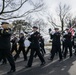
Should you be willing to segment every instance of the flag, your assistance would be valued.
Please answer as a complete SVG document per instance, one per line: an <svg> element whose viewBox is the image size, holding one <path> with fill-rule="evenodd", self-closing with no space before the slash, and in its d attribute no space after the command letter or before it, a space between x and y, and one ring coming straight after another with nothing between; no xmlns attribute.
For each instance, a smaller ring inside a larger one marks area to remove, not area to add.
<svg viewBox="0 0 76 75"><path fill-rule="evenodd" d="M68 30L71 32L72 36L74 36L74 29L72 27Z"/></svg>

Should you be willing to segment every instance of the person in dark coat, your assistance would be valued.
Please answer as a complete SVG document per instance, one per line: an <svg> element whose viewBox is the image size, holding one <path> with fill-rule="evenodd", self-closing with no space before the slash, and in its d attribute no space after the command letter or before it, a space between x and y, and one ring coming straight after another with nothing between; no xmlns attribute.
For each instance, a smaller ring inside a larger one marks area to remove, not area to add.
<svg viewBox="0 0 76 75"><path fill-rule="evenodd" d="M62 59L61 47L60 36L61 36L58 28L55 28L55 31L52 35L51 33L52 39L52 45L51 56L49 60L53 61L55 54L57 51L59 54L59 61L63 60Z"/></svg>
<svg viewBox="0 0 76 75"><path fill-rule="evenodd" d="M16 71L15 65L12 55L10 51L11 46L10 41L10 37L12 33L11 29L9 28L8 27L9 23L5 22L1 22L3 23L0 25L2 25L2 29L0 29L0 59L1 61L2 57L6 57L10 64L11 68L9 72L7 73L12 73Z"/></svg>
<svg viewBox="0 0 76 75"><path fill-rule="evenodd" d="M31 34L29 39L31 42L31 46L30 44L31 50L30 55L26 68L28 68L32 66L33 58L35 52L36 52L41 62L41 65L44 65L45 63L45 61L43 57L40 52L39 40L40 34L37 30L38 29L35 25L33 28L33 34Z"/></svg>
<svg viewBox="0 0 76 75"><path fill-rule="evenodd" d="M71 38L72 40L72 35L68 28L67 27L65 34L64 33L65 43L65 49L64 53L64 57L65 59L68 52L68 49L69 47L70 57L72 57L72 43Z"/></svg>
<svg viewBox="0 0 76 75"><path fill-rule="evenodd" d="M73 47L75 51L74 53L76 56L76 32L75 35L73 37Z"/></svg>
<svg viewBox="0 0 76 75"><path fill-rule="evenodd" d="M21 51L23 52L24 60L25 62L27 59L27 58L25 50L24 42L25 38L23 33L20 33L20 40L18 41L19 45L19 50L18 50L16 55L14 57L15 62L17 58L18 58Z"/></svg>
<svg viewBox="0 0 76 75"><path fill-rule="evenodd" d="M14 52L14 49L17 55L17 50L18 52L17 47L18 40L16 36L16 34L13 39L11 41L12 44L11 53Z"/></svg>

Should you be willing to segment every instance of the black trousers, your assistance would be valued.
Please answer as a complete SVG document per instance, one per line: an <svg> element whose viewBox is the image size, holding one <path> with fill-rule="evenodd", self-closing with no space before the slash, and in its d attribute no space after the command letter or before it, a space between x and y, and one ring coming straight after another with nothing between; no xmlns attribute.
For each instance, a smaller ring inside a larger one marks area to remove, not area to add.
<svg viewBox="0 0 76 75"><path fill-rule="evenodd" d="M65 46L66 45L64 41L62 43L62 52L64 52Z"/></svg>
<svg viewBox="0 0 76 75"><path fill-rule="evenodd" d="M45 54L46 52L44 46L41 46L42 49Z"/></svg>
<svg viewBox="0 0 76 75"><path fill-rule="evenodd" d="M31 48L30 46L29 46L26 51L26 56Z"/></svg>
<svg viewBox="0 0 76 75"><path fill-rule="evenodd" d="M18 51L16 55L14 57L15 60L18 58L21 51L23 52L24 60L27 60L26 52L25 51L25 47L20 46Z"/></svg>
<svg viewBox="0 0 76 75"><path fill-rule="evenodd" d="M16 54L18 52L17 47L17 45L12 45L11 52L12 53L15 49Z"/></svg>
<svg viewBox="0 0 76 75"><path fill-rule="evenodd" d="M51 57L52 61L54 57L56 52L60 53L59 54L59 58L61 61L62 57L61 48L60 46L52 46L51 55Z"/></svg>
<svg viewBox="0 0 76 75"><path fill-rule="evenodd" d="M28 62L27 66L30 66L31 68L32 65L34 53L36 52L39 58L42 63L46 61L44 59L40 52L39 48L31 48L30 56Z"/></svg>
<svg viewBox="0 0 76 75"><path fill-rule="evenodd" d="M15 70L15 65L12 55L10 51L10 49L0 49L0 61L3 57L7 58L7 59L9 62L12 70Z"/></svg>
<svg viewBox="0 0 76 75"><path fill-rule="evenodd" d="M69 43L65 45L65 49L64 56L65 59L68 52L68 49L69 47L70 57L72 56L72 45Z"/></svg>
<svg viewBox="0 0 76 75"><path fill-rule="evenodd" d="M2 62L3 63L7 63L6 57L4 56L3 55Z"/></svg>

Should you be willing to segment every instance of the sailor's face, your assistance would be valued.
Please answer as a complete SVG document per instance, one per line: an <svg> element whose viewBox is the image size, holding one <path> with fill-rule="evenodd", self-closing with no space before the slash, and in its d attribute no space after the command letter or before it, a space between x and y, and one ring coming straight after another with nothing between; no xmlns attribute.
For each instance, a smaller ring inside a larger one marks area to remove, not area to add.
<svg viewBox="0 0 76 75"><path fill-rule="evenodd" d="M8 25L7 24L3 24L2 27L2 28L6 29L4 28L8 28Z"/></svg>
<svg viewBox="0 0 76 75"><path fill-rule="evenodd" d="M33 28L33 31L37 31L37 28Z"/></svg>
<svg viewBox="0 0 76 75"><path fill-rule="evenodd" d="M24 36L22 35L24 34L20 34L20 37Z"/></svg>
<svg viewBox="0 0 76 75"><path fill-rule="evenodd" d="M60 30L56 29L55 32L58 32Z"/></svg>
<svg viewBox="0 0 76 75"><path fill-rule="evenodd" d="M65 31L69 32L69 30L67 30Z"/></svg>

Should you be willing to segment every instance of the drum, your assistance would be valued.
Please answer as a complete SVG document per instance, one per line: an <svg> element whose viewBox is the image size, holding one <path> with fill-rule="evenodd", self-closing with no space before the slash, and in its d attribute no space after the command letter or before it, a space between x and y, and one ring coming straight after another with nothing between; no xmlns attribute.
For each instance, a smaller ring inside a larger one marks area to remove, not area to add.
<svg viewBox="0 0 76 75"><path fill-rule="evenodd" d="M29 47L31 43L28 39L25 39L24 43L25 47Z"/></svg>

